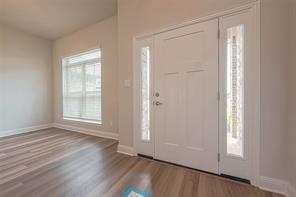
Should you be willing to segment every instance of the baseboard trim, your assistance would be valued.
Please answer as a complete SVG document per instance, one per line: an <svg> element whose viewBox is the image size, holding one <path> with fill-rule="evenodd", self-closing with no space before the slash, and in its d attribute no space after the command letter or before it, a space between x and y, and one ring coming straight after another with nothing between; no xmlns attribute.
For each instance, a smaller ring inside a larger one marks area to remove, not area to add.
<svg viewBox="0 0 296 197"><path fill-rule="evenodd" d="M119 140L119 135L115 133L108 132L95 130L82 128L80 127L72 126L63 124L53 123L52 126L56 128L63 129L75 132L77 132L81 133L98 137L101 137L110 139Z"/></svg>
<svg viewBox="0 0 296 197"><path fill-rule="evenodd" d="M131 156L135 156L134 149L133 147L123 145L119 144L118 147L118 148L117 152L120 153L125 154Z"/></svg>
<svg viewBox="0 0 296 197"><path fill-rule="evenodd" d="M260 189L276 193L284 195L287 195L288 189L288 183L285 181L268 177L261 176L260 179L260 186L259 184Z"/></svg>
<svg viewBox="0 0 296 197"><path fill-rule="evenodd" d="M51 122L50 124L46 124L34 126L22 128L18 129L10 130L2 132L0 132L0 137L4 137L16 135L26 133L32 132L40 130L47 129L52 127L52 126Z"/></svg>
<svg viewBox="0 0 296 197"><path fill-rule="evenodd" d="M291 183L290 185L289 183L287 190L287 197L296 197L296 188L292 187Z"/></svg>

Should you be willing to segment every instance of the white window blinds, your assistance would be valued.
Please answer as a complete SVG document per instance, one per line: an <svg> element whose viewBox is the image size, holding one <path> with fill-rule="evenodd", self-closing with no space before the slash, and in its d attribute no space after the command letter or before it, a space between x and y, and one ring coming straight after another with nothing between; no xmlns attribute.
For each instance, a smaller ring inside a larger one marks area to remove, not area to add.
<svg viewBox="0 0 296 197"><path fill-rule="evenodd" d="M101 114L101 50L97 49L84 53L69 57L63 59L63 115L65 119L72 119L84 121L92 121L101 122L102 119Z"/></svg>

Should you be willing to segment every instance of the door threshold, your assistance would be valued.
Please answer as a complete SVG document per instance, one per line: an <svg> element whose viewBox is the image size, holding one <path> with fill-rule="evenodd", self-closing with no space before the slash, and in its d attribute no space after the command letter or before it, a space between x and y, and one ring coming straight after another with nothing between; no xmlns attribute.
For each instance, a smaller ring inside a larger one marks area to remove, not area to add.
<svg viewBox="0 0 296 197"><path fill-rule="evenodd" d="M142 157L148 159L154 160L155 159L151 156L146 155L142 154L138 154L139 157Z"/></svg>
<svg viewBox="0 0 296 197"><path fill-rule="evenodd" d="M174 163L161 160L153 158L154 157L142 154L138 154L138 156L143 158L164 163L171 165L180 167L195 171L200 172L206 174L213 175L219 177L220 177L234 181L242 183L251 185L251 184L250 180L245 179L228 175L222 174L218 174L202 170L194 168L193 168L186 166Z"/></svg>
<svg viewBox="0 0 296 197"><path fill-rule="evenodd" d="M239 177L232 176L224 174L219 175L224 178L230 179L236 181L248 184L251 184L250 180L241 178Z"/></svg>

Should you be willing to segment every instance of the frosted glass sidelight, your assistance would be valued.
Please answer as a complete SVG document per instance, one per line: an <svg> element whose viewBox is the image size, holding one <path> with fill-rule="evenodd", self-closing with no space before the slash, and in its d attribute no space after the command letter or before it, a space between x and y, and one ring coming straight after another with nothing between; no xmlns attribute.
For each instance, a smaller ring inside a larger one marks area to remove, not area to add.
<svg viewBox="0 0 296 197"><path fill-rule="evenodd" d="M146 141L150 141L150 90L150 48L148 47L143 47L140 54L141 56L140 60L141 60L141 111L141 140Z"/></svg>
<svg viewBox="0 0 296 197"><path fill-rule="evenodd" d="M243 24L238 26L232 27L227 29L227 154L240 157L244 157L244 94L244 32L244 28Z"/></svg>

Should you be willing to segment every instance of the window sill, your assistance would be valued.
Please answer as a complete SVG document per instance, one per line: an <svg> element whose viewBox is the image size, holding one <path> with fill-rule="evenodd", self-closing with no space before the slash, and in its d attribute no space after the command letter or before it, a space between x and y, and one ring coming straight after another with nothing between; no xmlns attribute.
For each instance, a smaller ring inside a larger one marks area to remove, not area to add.
<svg viewBox="0 0 296 197"><path fill-rule="evenodd" d="M88 120L79 119L71 118L65 118L64 116L63 120L72 121L78 122L85 123L93 124L102 125L102 121L98 121Z"/></svg>

